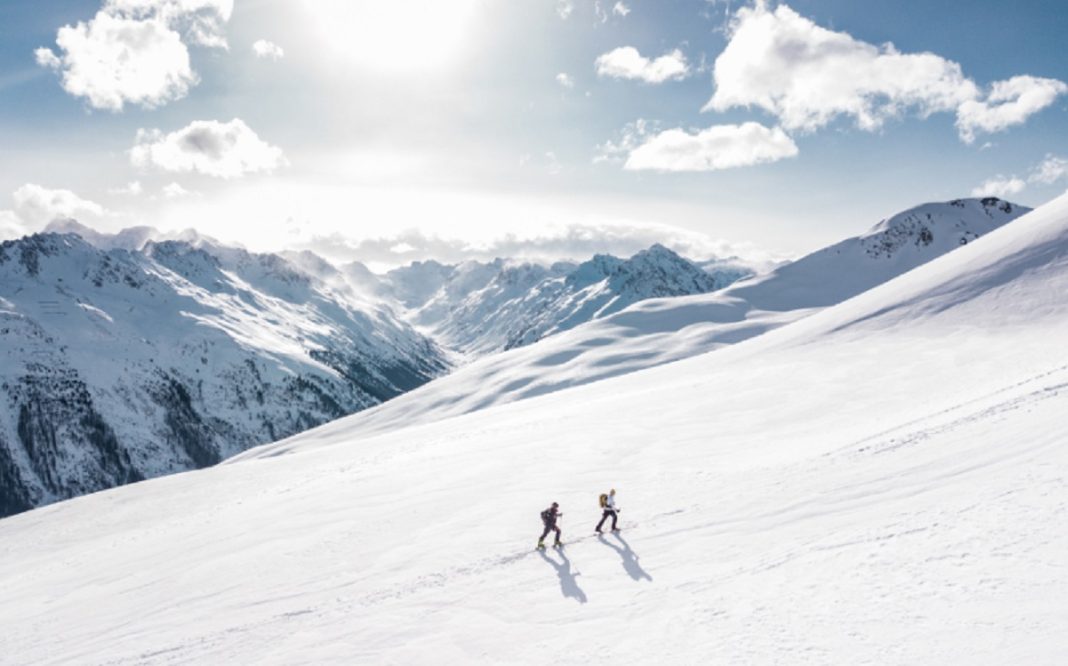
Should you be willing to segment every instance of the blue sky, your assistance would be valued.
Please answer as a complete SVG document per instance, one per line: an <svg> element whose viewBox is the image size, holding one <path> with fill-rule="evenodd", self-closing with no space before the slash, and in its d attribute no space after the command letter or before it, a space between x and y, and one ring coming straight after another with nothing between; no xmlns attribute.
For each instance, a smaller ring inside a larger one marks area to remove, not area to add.
<svg viewBox="0 0 1068 666"><path fill-rule="evenodd" d="M691 255L732 254L775 256L805 252L863 230L887 215L922 202L988 193L1037 206L1068 188L1068 63L1063 45L1068 13L1055 3L803 0L761 4L699 0L398 0L386 3L333 0L7 0L0 16L0 236L38 230L54 216L71 216L107 231L137 224L198 231L260 249L303 247L383 265L431 255L446 259L523 251L533 256L579 256L597 250L625 253L660 239Z"/></svg>

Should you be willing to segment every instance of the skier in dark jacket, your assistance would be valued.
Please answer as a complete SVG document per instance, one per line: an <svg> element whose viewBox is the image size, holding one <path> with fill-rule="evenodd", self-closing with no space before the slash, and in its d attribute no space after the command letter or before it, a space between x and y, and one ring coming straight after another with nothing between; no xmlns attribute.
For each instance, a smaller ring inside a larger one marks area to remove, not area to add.
<svg viewBox="0 0 1068 666"><path fill-rule="evenodd" d="M561 545L561 529L555 525L558 518L563 515L558 509L559 504L553 501L552 505L541 513L541 517L544 525L544 530L538 542L537 548L544 548L544 539L551 531L555 531L555 540L554 547Z"/></svg>
<svg viewBox="0 0 1068 666"><path fill-rule="evenodd" d="M594 530L599 534L602 532L602 527L605 521L611 516L612 522L611 531L618 531L617 522L619 509L615 504L615 489L611 489L607 495L602 494L600 497L600 506L603 512L601 519Z"/></svg>

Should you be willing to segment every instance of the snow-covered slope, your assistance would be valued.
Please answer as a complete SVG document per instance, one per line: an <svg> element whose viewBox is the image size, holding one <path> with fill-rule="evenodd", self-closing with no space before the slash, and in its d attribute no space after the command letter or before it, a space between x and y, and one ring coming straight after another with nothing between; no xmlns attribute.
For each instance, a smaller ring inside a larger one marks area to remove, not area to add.
<svg viewBox="0 0 1068 666"><path fill-rule="evenodd" d="M350 418L248 454L233 463L92 495L0 521L1 654L15 663L746 663L1057 664L1068 650L1067 485L1068 445L1068 196L1018 221L849 301L729 349L530 400L365 439L349 431ZM561 502L566 549L534 553L540 508ZM596 494L617 487L624 532L599 539L588 535L598 517Z"/></svg>
<svg viewBox="0 0 1068 666"><path fill-rule="evenodd" d="M278 256L253 254L198 239L198 246L176 241L152 242L133 232L119 237L92 236L97 248L75 235L42 234L0 244L0 515L139 479L208 465L250 447L277 439L374 405L423 383L447 369L440 348L396 318L389 309L358 301L356 296L296 268Z"/></svg>
<svg viewBox="0 0 1068 666"><path fill-rule="evenodd" d="M1031 209L989 197L922 205L881 221L866 234L843 241L751 279L740 281L718 292L700 295L642 300L621 311L543 340L537 344L480 359L411 393L362 414L359 422L366 433L387 430L403 425L446 418L495 405L520 400L682 359L737 343L802 318L869 289L959 247L1019 217Z"/></svg>
<svg viewBox="0 0 1068 666"><path fill-rule="evenodd" d="M708 293L723 288L741 278L753 274L740 265L720 262L707 271L659 244L626 259L600 254L579 265L563 262L548 266L499 260L490 263L468 262L450 267L434 262L420 262L387 273L379 293L389 293L410 310L409 319L432 334L441 343L466 355L481 356L501 350L524 346L592 320L601 319L644 299Z"/></svg>

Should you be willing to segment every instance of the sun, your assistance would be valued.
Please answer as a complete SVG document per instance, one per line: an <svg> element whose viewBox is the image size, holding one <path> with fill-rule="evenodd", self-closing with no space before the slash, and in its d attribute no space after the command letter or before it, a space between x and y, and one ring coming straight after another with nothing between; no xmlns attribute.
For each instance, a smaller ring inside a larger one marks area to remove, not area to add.
<svg viewBox="0 0 1068 666"><path fill-rule="evenodd" d="M360 67L385 73L446 68L461 54L466 43L477 0L301 0L324 44L331 52Z"/></svg>

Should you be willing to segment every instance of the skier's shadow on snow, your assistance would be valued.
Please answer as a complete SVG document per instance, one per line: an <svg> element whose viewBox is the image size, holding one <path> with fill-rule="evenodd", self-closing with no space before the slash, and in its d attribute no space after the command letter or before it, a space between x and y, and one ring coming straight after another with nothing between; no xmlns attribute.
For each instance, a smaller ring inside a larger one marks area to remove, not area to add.
<svg viewBox="0 0 1068 666"><path fill-rule="evenodd" d="M644 579L649 581L653 580L650 574L644 570L638 562L639 558L629 545L618 532L613 532L612 536L619 541L622 547L616 545L609 541L602 535L598 535L598 540L603 544L611 548L621 557L623 566L625 570L631 578L637 581Z"/></svg>
<svg viewBox="0 0 1068 666"><path fill-rule="evenodd" d="M576 580L579 573L572 573L570 561L562 550L556 550L562 559L562 563L558 563L547 555L544 550L539 550L539 555L556 570L559 580L562 593L565 598L574 598L580 603L586 603L588 599L586 594L578 585Z"/></svg>

